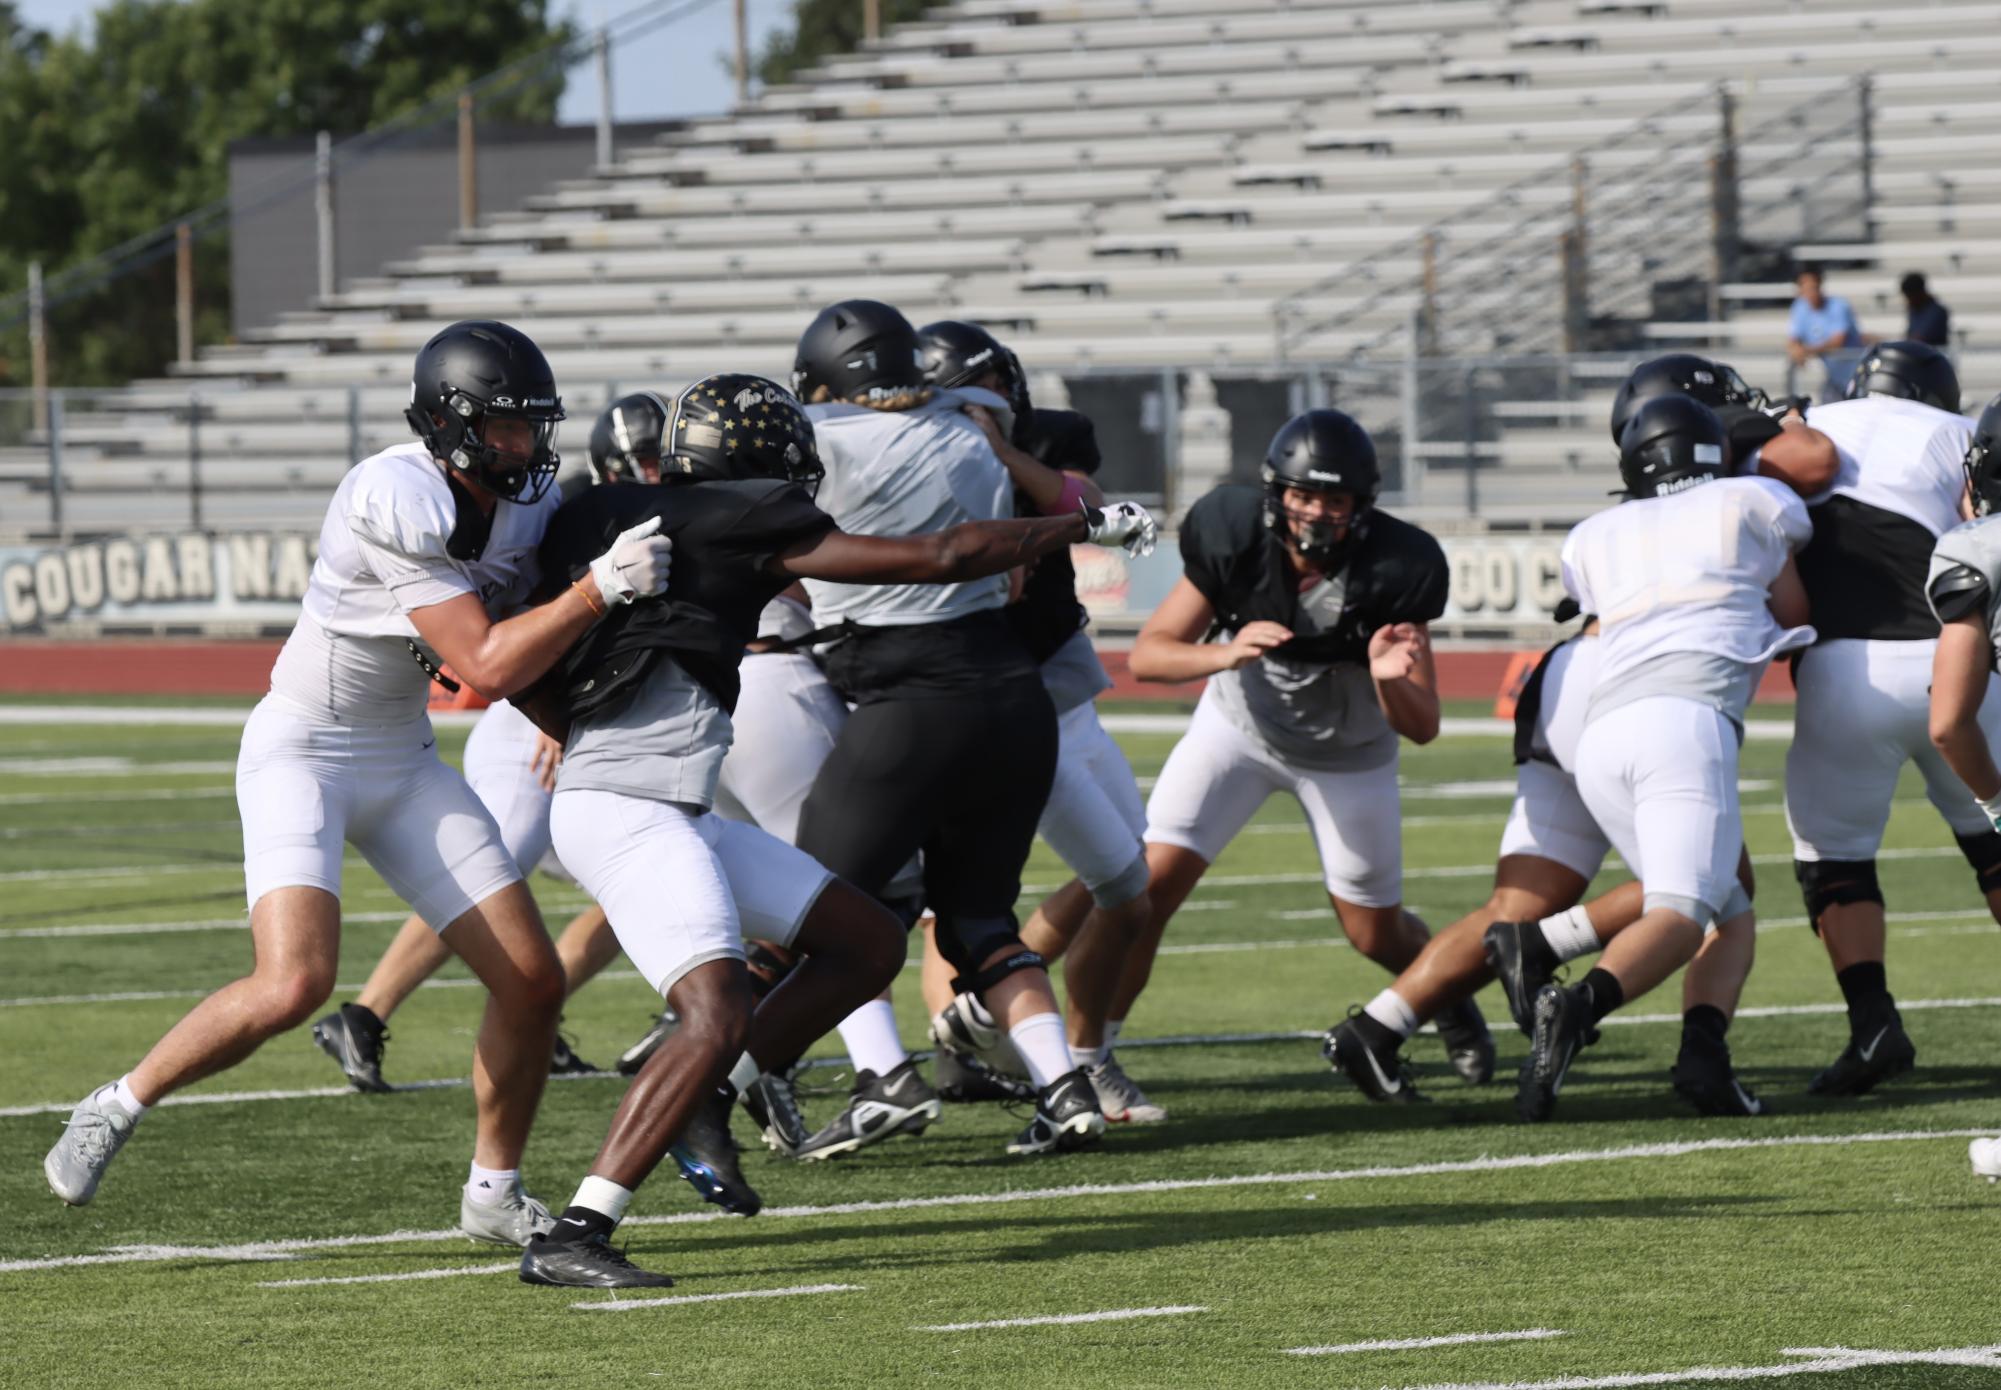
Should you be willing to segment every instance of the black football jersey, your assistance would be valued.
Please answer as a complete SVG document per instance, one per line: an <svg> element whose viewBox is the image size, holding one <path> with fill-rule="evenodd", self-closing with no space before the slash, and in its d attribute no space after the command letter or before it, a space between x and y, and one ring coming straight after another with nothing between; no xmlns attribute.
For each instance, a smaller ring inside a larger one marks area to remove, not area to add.
<svg viewBox="0 0 2001 1390"><path fill-rule="evenodd" d="M1086 623L1086 614L1075 593L1075 570L1067 548L1045 555L1031 567L1020 598L1007 609L1008 619L1038 664L1047 660ZM1103 463L1090 418L1076 411L1032 408L1026 427L1018 433L1017 444L1043 464L1054 469L1094 476ZM1036 515L1034 505L1017 491L1017 513L1024 516Z"/></svg>

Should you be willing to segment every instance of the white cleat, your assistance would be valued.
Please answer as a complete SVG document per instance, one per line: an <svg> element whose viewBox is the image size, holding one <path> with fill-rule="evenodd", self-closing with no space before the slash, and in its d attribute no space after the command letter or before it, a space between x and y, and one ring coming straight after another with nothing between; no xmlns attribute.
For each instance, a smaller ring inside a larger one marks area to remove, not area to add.
<svg viewBox="0 0 2001 1390"><path fill-rule="evenodd" d="M91 1201L109 1164L131 1134L137 1122L109 1098L110 1085L99 1088L77 1104L68 1121L63 1136L44 1158L44 1174L51 1191L69 1206L82 1207Z"/></svg>
<svg viewBox="0 0 2001 1390"><path fill-rule="evenodd" d="M976 997L969 994L958 994L933 1017L930 1024L930 1035L939 1046L967 1053L979 1053L994 1048L1001 1039L1001 1030L991 1022L981 1023L979 1016L981 1012Z"/></svg>
<svg viewBox="0 0 2001 1390"><path fill-rule="evenodd" d="M1969 1145L1969 1157L1973 1171L1978 1176L1986 1177L1990 1184L2001 1180L2001 1138L1982 1138L1971 1141Z"/></svg>
<svg viewBox="0 0 2001 1390"><path fill-rule="evenodd" d="M1124 1072L1114 1054L1101 1064L1085 1069L1106 1121L1113 1123L1151 1124L1165 1121L1168 1115L1164 1107L1151 1101L1137 1084Z"/></svg>
<svg viewBox="0 0 2001 1390"><path fill-rule="evenodd" d="M524 1192L518 1177L511 1188L499 1201L487 1204L475 1203L468 1194L463 1194L458 1224L459 1230L475 1241L524 1249L533 1237L550 1231L556 1222L545 1204Z"/></svg>

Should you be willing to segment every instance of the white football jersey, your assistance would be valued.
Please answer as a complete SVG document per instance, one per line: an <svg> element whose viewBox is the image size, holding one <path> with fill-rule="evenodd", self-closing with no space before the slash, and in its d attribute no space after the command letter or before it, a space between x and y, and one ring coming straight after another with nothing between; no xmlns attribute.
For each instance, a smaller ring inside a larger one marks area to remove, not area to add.
<svg viewBox="0 0 2001 1390"><path fill-rule="evenodd" d="M452 484L423 444L413 441L366 458L346 474L329 505L300 618L272 669L272 691L326 722L378 724L415 719L426 705L429 679L407 648L418 635L407 613L475 593L495 618L522 606L540 578L535 552L561 498L553 487L535 504L498 503L479 559L454 559L447 550L458 519Z"/></svg>
<svg viewBox="0 0 2001 1390"><path fill-rule="evenodd" d="M1766 606L1770 587L1789 559L1812 535L1805 504L1789 488L1763 477L1721 478L1668 496L1625 502L1593 516L1572 530L1561 549L1564 585L1587 613L1597 613L1600 622L1598 690L1616 686L1638 667L1670 654L1694 653L1752 666L1813 640L1812 628L1782 628Z"/></svg>
<svg viewBox="0 0 2001 1390"><path fill-rule="evenodd" d="M1965 486L1963 462L1974 424L1967 418L1916 402L1886 396L1871 396L1812 408L1809 423L1833 441L1840 459L1835 483L1808 504L1818 506L1837 495L1912 519L1938 537L1961 523L1960 502Z"/></svg>

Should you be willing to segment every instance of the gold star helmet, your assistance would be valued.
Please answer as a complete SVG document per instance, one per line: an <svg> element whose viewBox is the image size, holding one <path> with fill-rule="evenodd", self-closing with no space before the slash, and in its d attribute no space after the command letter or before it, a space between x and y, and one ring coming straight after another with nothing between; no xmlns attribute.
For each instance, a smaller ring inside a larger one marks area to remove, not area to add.
<svg viewBox="0 0 2001 1390"><path fill-rule="evenodd" d="M813 427L794 395L773 381L748 374L716 374L693 383L676 398L662 451L665 475L681 474L701 480L781 479L797 484L813 495L824 475Z"/></svg>

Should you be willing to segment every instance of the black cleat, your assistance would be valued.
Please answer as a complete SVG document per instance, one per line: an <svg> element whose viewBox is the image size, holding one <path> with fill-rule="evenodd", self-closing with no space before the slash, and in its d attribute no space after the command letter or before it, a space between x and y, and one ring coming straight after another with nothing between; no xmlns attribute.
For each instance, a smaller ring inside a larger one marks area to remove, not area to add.
<svg viewBox="0 0 2001 1390"><path fill-rule="evenodd" d="M670 1288L674 1281L668 1276L640 1269L629 1261L622 1250L612 1247L605 1233L598 1232L563 1240L564 1223L560 1223L547 1235L536 1235L522 1252L519 1280L528 1284L578 1288Z"/></svg>
<svg viewBox="0 0 2001 1390"><path fill-rule="evenodd" d="M810 1139L812 1133L805 1122L790 1077L775 1073L763 1073L739 1097L740 1103L758 1127L768 1148L784 1157L796 1157Z"/></svg>
<svg viewBox="0 0 2001 1390"><path fill-rule="evenodd" d="M1553 971L1544 965L1548 953L1546 945L1540 949L1526 938L1530 932L1540 936L1539 923L1498 921L1489 925L1482 937L1487 964L1492 968L1502 989L1514 1021L1524 1035L1532 1037L1534 1001L1541 988L1554 980Z"/></svg>
<svg viewBox="0 0 2001 1390"><path fill-rule="evenodd" d="M550 1069L551 1076L596 1074L599 1069L576 1054L569 1040L559 1033L553 1045Z"/></svg>
<svg viewBox="0 0 2001 1390"><path fill-rule="evenodd" d="M1770 1114L1769 1109L1761 1099L1744 1087L1735 1075L1727 1045L1684 1036L1678 1056L1670 1075L1675 1092L1704 1116L1746 1117Z"/></svg>
<svg viewBox="0 0 2001 1390"><path fill-rule="evenodd" d="M674 1010L667 1008L660 1013L646 1033L617 1059L616 1069L620 1074L628 1076L636 1074L678 1026L679 1020Z"/></svg>
<svg viewBox="0 0 2001 1390"><path fill-rule="evenodd" d="M899 1134L917 1135L938 1119L943 1109L937 1095L922 1078L911 1059L907 1059L882 1077L866 1069L859 1071L848 1108L807 1140L794 1156L809 1161L837 1157Z"/></svg>
<svg viewBox="0 0 2001 1390"><path fill-rule="evenodd" d="M1096 1143L1103 1133L1106 1123L1091 1082L1082 1067L1057 1078L1037 1094L1035 1118L1006 1148L1009 1154L1036 1154L1073 1151Z"/></svg>
<svg viewBox="0 0 2001 1390"><path fill-rule="evenodd" d="M1434 1020L1453 1068L1468 1085L1481 1086L1491 1081L1495 1070L1496 1052L1494 1039L1479 1008L1469 999L1440 1012Z"/></svg>
<svg viewBox="0 0 2001 1390"><path fill-rule="evenodd" d="M313 1024L311 1032L314 1042L339 1065L354 1090L367 1093L388 1093L394 1088L382 1078L381 1068L384 1046L389 1036L388 1030L371 1012L353 1003L348 1003Z"/></svg>
<svg viewBox="0 0 2001 1390"><path fill-rule="evenodd" d="M976 1055L940 1045L934 1057L938 1096L942 1101L954 1103L1026 1103L1035 1100L1036 1090L1030 1081L1001 1072Z"/></svg>
<svg viewBox="0 0 2001 1390"><path fill-rule="evenodd" d="M1847 1046L1832 1064L1817 1074L1808 1085L1809 1093L1835 1096L1859 1096L1867 1093L1879 1084L1911 1070L1916 1058L1916 1047L1902 1027L1900 1017L1893 1009L1887 1016L1854 1031Z"/></svg>
<svg viewBox="0 0 2001 1390"><path fill-rule="evenodd" d="M1392 1031L1356 1009L1349 1018L1327 1031L1322 1042L1322 1054L1336 1072L1345 1076L1370 1100L1383 1103L1422 1103L1427 1099L1418 1091L1409 1066L1399 1054L1400 1041Z"/></svg>
<svg viewBox="0 0 2001 1390"><path fill-rule="evenodd" d="M1589 1004L1580 987L1568 989L1551 984L1542 988L1535 998L1531 1051L1521 1070L1516 1109L1521 1120L1532 1123L1549 1120L1574 1058L1587 1041Z"/></svg>
<svg viewBox="0 0 2001 1390"><path fill-rule="evenodd" d="M693 1111L679 1140L670 1150L682 1176L705 1200L733 1214L753 1216L762 1208L762 1199L741 1174L736 1146L730 1135L728 1125L731 1101L719 1090L706 1099Z"/></svg>

